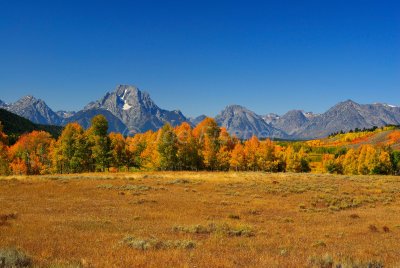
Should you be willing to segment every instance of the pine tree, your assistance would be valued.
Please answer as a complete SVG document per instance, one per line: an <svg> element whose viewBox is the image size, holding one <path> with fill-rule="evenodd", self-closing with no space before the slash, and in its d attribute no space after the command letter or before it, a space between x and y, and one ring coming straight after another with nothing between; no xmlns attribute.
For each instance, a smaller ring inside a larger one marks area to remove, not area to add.
<svg viewBox="0 0 400 268"><path fill-rule="evenodd" d="M10 170L9 163L8 155L7 136L3 131L3 127L0 121L0 175L8 175Z"/></svg>
<svg viewBox="0 0 400 268"><path fill-rule="evenodd" d="M393 174L396 175L400 175L400 151L392 151L390 154L391 161L393 170Z"/></svg>

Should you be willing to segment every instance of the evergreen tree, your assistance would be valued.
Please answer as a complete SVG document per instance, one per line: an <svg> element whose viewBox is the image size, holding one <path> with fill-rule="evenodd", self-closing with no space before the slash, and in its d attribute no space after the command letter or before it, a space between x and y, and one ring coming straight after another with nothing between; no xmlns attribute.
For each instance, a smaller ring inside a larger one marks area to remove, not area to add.
<svg viewBox="0 0 400 268"><path fill-rule="evenodd" d="M398 175L400 175L400 151L394 151L390 153L390 157L393 169L393 174Z"/></svg>
<svg viewBox="0 0 400 268"><path fill-rule="evenodd" d="M0 175L8 175L9 173L9 161L8 157L7 136L3 131L3 126L0 121Z"/></svg>

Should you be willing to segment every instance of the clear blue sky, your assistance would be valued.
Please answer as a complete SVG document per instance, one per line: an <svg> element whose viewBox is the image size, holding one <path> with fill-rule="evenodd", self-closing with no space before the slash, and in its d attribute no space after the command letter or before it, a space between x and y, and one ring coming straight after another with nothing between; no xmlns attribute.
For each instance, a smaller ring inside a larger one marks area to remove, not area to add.
<svg viewBox="0 0 400 268"><path fill-rule="evenodd" d="M383 102L400 105L400 0L323 0L225 1L221 0L145 1L74 1L68 0L34 1L0 0L0 99L11 103L27 93L43 99L54 109L78 110L91 101L99 98L119 84L133 84L147 91L160 107L168 109L181 109L184 114L190 116L202 114L215 115L228 104L241 104L260 114L272 112L282 113L295 108L318 112L322 112L338 101L349 99L362 103Z"/></svg>

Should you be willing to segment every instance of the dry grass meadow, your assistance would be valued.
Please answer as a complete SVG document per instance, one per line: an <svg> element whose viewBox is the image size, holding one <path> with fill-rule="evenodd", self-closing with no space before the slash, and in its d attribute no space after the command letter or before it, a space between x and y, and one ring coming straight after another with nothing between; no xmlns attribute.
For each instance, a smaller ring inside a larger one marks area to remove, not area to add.
<svg viewBox="0 0 400 268"><path fill-rule="evenodd" d="M400 177L380 176L346 176L301 174L175 172L156 172L150 173L60 175L0 178L0 249L15 248L24 252L31 257L34 267L384 267L400 267Z"/></svg>

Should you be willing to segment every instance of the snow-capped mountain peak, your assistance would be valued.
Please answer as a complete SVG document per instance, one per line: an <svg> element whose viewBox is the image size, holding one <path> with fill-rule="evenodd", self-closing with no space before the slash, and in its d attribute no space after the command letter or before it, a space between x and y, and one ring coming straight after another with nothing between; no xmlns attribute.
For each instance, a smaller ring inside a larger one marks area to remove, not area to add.
<svg viewBox="0 0 400 268"><path fill-rule="evenodd" d="M140 90L137 87L129 85L118 85L114 91L109 92L102 98L97 101L89 103L85 108L85 110L98 109L108 110L115 116L121 120L128 128L130 130L135 132L151 130L155 130L161 127L167 122L173 125L177 125L188 120L178 111L169 111L159 108L153 101L148 93Z"/></svg>

